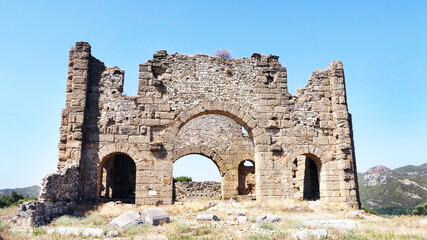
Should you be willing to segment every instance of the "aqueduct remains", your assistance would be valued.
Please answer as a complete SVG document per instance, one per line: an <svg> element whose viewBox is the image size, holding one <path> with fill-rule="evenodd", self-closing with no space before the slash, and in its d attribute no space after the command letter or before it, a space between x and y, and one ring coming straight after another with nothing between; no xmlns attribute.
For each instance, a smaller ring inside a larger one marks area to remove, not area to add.
<svg viewBox="0 0 427 240"><path fill-rule="evenodd" d="M254 54L249 58L227 60L200 54L192 56L177 54L169 54L163 50L157 51L150 60L139 65L139 84L137 97L123 95L124 71L116 66L108 67L91 55L91 46L86 42L78 42L70 49L66 95L66 103L62 113L60 132L58 172L45 178L38 202L34 202L32 206L22 206L22 215L29 224L65 211L80 201L102 201L112 199L120 199L138 204L171 204L173 200L173 163L181 157L190 154L201 154L211 159L218 167L222 180L222 199L228 199L244 194L253 194L256 200L275 199L293 199L322 200L346 203L357 208L359 203L351 116L348 112L343 67L340 61L330 63L327 69L313 72L305 88L298 89L294 97L287 90L287 70L278 61L278 56ZM32 215L23 213L29 209L33 209ZM242 165L246 161L252 162L252 166ZM242 134L242 127L248 132Z"/></svg>

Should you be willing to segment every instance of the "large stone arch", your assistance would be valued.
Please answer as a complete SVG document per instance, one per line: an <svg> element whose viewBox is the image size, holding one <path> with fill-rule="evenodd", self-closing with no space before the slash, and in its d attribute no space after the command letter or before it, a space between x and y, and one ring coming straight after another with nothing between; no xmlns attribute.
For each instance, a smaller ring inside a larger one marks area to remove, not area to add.
<svg viewBox="0 0 427 240"><path fill-rule="evenodd" d="M214 151L205 149L201 147L197 146L192 146L184 149L180 149L173 152L172 161L174 163L179 159L182 157L192 154L198 154L206 157L212 160L216 166L217 166L221 176L225 175L223 171L225 167L224 163L221 157Z"/></svg>
<svg viewBox="0 0 427 240"><path fill-rule="evenodd" d="M221 102L221 103L208 102L204 102L185 110L180 111L168 127L163 135L163 139L162 141L165 146L165 150L169 151L173 149L173 140L183 126L193 119L200 116L210 114L215 114L229 117L235 121L240 125L245 128L249 135L253 140L254 145L263 144L263 140L267 136L264 129L259 126L257 119L250 114L249 108L242 107L238 104L228 103Z"/></svg>
<svg viewBox="0 0 427 240"><path fill-rule="evenodd" d="M174 121L168 127L163 135L162 142L171 162L175 162L181 156L187 155L192 153L204 155L213 160L219 169L222 179L223 198L228 198L238 196L238 164L244 160L250 160L257 163L255 152L255 146L264 144L265 139L269 139L265 132L264 128L259 127L257 119L250 114L248 109L232 103L215 103L208 102L201 103L194 107L182 111L176 116ZM219 115L227 117L231 119L241 126L245 128L251 141L252 147L252 151L239 154L233 155L234 162L227 162L222 159L220 155L211 149L207 149L200 146L192 146L181 149L176 147L178 145L175 141L176 137L182 128L193 119L207 114ZM257 179L259 174L255 174Z"/></svg>

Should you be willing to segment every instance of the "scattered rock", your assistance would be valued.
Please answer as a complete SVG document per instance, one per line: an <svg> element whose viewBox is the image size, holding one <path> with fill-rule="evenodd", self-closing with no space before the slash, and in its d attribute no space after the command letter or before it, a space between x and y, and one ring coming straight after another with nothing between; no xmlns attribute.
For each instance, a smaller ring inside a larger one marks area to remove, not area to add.
<svg viewBox="0 0 427 240"><path fill-rule="evenodd" d="M327 239L327 231L324 229L304 229L293 234L293 238L297 240L314 239Z"/></svg>
<svg viewBox="0 0 427 240"><path fill-rule="evenodd" d="M248 221L248 217L244 216L238 216L237 218L237 222L241 223L246 222Z"/></svg>
<svg viewBox="0 0 427 240"><path fill-rule="evenodd" d="M339 211L343 211L344 209L341 207L335 207L335 210Z"/></svg>
<svg viewBox="0 0 427 240"><path fill-rule="evenodd" d="M113 219L109 224L110 225L114 226L115 228L122 229L126 228L130 226L138 224L142 224L143 222L141 218L141 216L139 212L131 211L129 211Z"/></svg>
<svg viewBox="0 0 427 240"><path fill-rule="evenodd" d="M132 239L134 240L167 240L168 238L167 236L160 234L156 234L158 235L153 235L141 236L137 236Z"/></svg>
<svg viewBox="0 0 427 240"><path fill-rule="evenodd" d="M427 226L427 219L424 219L420 221L420 224L423 225Z"/></svg>
<svg viewBox="0 0 427 240"><path fill-rule="evenodd" d="M103 229L93 228L84 228L80 230L82 231L81 232L84 237L102 237L106 234L105 233Z"/></svg>
<svg viewBox="0 0 427 240"><path fill-rule="evenodd" d="M107 233L109 234L105 235L108 237L114 237L118 236L118 231L117 230L113 230Z"/></svg>
<svg viewBox="0 0 427 240"><path fill-rule="evenodd" d="M95 228L89 228L69 227L58 227L50 229L46 232L50 235L56 234L57 235L66 236L75 235L73 236L78 236L82 235L84 237L102 237L106 234L105 233L103 229Z"/></svg>
<svg viewBox="0 0 427 240"><path fill-rule="evenodd" d="M271 223L277 222L281 220L281 217L280 216L272 215L259 215L261 216L257 216L255 220L258 224L258 222L264 221L273 222Z"/></svg>
<svg viewBox="0 0 427 240"><path fill-rule="evenodd" d="M143 210L143 217L144 221L150 223L155 226L170 222L170 218L168 214L163 210L159 208L151 208Z"/></svg>
<svg viewBox="0 0 427 240"><path fill-rule="evenodd" d="M241 216L245 216L245 213L242 211L240 211L233 209L229 211L228 210L227 215Z"/></svg>
<svg viewBox="0 0 427 240"><path fill-rule="evenodd" d="M296 209L300 207L300 204L293 204L288 208L291 209Z"/></svg>
<svg viewBox="0 0 427 240"><path fill-rule="evenodd" d="M352 218L361 218L361 215L359 213L355 212L349 212L347 215L347 217Z"/></svg>
<svg viewBox="0 0 427 240"><path fill-rule="evenodd" d="M220 221L220 220L216 215L212 214L198 214L197 216L197 220L204 221Z"/></svg>
<svg viewBox="0 0 427 240"><path fill-rule="evenodd" d="M352 229L357 228L359 227L359 223L353 220L316 220L314 221L305 221L304 220L303 225L314 228L323 227L328 227L342 229Z"/></svg>

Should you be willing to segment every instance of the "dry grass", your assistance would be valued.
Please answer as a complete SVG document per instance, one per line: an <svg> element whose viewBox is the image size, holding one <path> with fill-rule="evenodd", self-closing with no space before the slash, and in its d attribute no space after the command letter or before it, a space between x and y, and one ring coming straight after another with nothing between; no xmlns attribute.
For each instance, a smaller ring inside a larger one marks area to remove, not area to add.
<svg viewBox="0 0 427 240"><path fill-rule="evenodd" d="M427 239L427 227L419 224L423 218L419 216L411 216L379 217L374 215L364 214L357 210L351 209L342 204L330 203L319 201L311 202L284 200L271 200L259 202L192 201L179 205L160 206L171 216L171 223L156 227L146 224L135 226L119 232L119 237L129 239L139 236L153 236L161 234L166 236L170 239L291 239L293 233L304 229L303 221L310 220L339 219L349 219L349 212L358 212L362 217L354 220L360 223L360 228L352 230L344 230L327 228L328 239ZM0 223L0 235L5 239L82 239L82 237L62 237L46 235L48 230L57 226L72 226L101 228L108 232L114 229L108 224L112 219L130 210L140 211L153 206L138 206L127 204L106 203L98 206L82 205L76 209L76 216L63 216L56 219L46 226L35 228L26 228L9 226L4 220ZM262 214L272 214L281 216L282 220L277 223L259 223L257 229L251 229L256 217ZM200 213L212 213L218 216L221 220L220 222L198 222L195 217ZM237 217L226 214L232 210L239 212L244 212L250 221L238 224L231 221ZM6 219L13 216L16 208L1 209L0 219Z"/></svg>

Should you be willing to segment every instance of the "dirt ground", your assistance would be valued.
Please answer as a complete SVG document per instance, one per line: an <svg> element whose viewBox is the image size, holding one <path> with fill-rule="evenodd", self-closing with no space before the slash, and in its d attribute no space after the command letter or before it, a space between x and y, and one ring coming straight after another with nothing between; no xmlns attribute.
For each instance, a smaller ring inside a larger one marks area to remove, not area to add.
<svg viewBox="0 0 427 240"><path fill-rule="evenodd" d="M92 237L85 237L81 235L71 235L63 236L47 233L51 228L64 227L98 228L104 230L106 236L98 239L295 239L295 234L308 229L326 229L328 239L427 239L427 225L420 222L427 217L411 216L397 216L387 217L372 215L359 210L349 209L345 205L318 201L284 201L245 201L241 202L229 201L199 201L185 202L181 204L160 206L171 217L171 223L158 226L153 226L146 223L128 228L117 232L117 236L111 238L111 232L115 230L109 223L112 219L130 210L141 211L154 206L139 206L111 202L99 205L81 205L70 215L62 216L43 226L35 227L20 227L14 226L7 220L14 216L17 207L0 209L0 236L5 239L96 239ZM336 226L322 227L307 226L304 222L314 220L353 220L357 226L349 228ZM256 223L256 217L267 214L280 216L280 221L274 223L266 221ZM197 221L197 214L215 214L221 221ZM307 239L315 239L316 237L309 234ZM247 220L241 220L240 215L246 216Z"/></svg>

